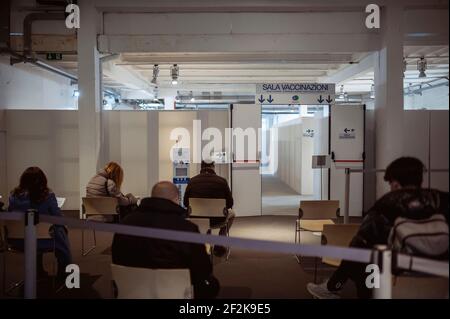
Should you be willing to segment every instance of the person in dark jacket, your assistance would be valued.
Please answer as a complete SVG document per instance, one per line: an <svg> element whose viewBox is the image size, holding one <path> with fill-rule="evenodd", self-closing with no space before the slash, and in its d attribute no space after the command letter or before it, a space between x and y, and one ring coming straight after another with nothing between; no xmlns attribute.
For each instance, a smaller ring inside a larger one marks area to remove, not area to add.
<svg viewBox="0 0 450 319"><path fill-rule="evenodd" d="M205 245L148 238L117 234L113 238L112 251L112 260L114 264L135 267L158 269L190 268L191 280L194 287L194 298L214 298L219 290L219 283L212 273L212 264L207 254ZM170 182L163 181L158 183L153 187L151 197L142 199L136 211L130 214L121 221L121 224L199 233L198 227L187 219L187 210L178 205L179 192L176 186Z"/></svg>
<svg viewBox="0 0 450 319"><path fill-rule="evenodd" d="M448 194L432 189L425 189L421 187L422 183L424 166L419 159L408 157L403 157L394 161L387 167L384 178L390 185L391 191L380 198L368 212L364 218L359 230L350 243L350 247L361 248L372 248L376 245L387 245L389 234L397 218L402 217L419 220L428 218L437 213L445 215L447 222L449 210ZM307 288L312 295L320 299L334 299L339 298L339 293L348 278L355 282L359 298L371 298L372 292L365 284L367 273L365 274L366 264L343 260L330 279L321 284L308 283Z"/></svg>
<svg viewBox="0 0 450 319"><path fill-rule="evenodd" d="M200 174L197 175L190 179L189 183L185 191L183 203L185 207L189 207L189 198L209 198L226 199L226 207L230 215L228 221L227 227L222 227L219 232L219 235L227 236L227 228L230 229L233 223L235 215L232 209L234 203L231 191L226 180L215 173L215 166L214 162L208 163L202 160ZM211 227L223 224L226 219L226 216L222 218L211 218L210 223ZM226 248L221 246L214 246L214 254L218 256L223 256L226 252Z"/></svg>
<svg viewBox="0 0 450 319"><path fill-rule="evenodd" d="M37 167L30 167L25 170L21 176L19 185L10 193L8 210L12 212L20 211L25 212L30 209L35 209L41 214L56 216L63 216L58 206L55 194L47 187L47 179L43 171ZM57 277L61 279L65 278L65 270L67 265L71 264L72 258L67 230L64 226L58 225L52 225L50 229L51 236L55 239L39 239L37 243L38 251L49 250L55 249L55 254L58 264ZM43 265L42 253L37 253L37 273L40 278L47 275ZM22 250L24 246L23 240L8 240L15 249Z"/></svg>

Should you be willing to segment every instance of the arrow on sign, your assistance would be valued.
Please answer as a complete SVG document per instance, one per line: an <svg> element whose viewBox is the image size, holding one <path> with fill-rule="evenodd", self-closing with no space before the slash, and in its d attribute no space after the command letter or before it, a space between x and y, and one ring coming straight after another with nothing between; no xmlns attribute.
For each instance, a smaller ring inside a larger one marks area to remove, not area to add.
<svg viewBox="0 0 450 319"><path fill-rule="evenodd" d="M350 130L346 128L344 130L345 133L348 133Z"/></svg>
<svg viewBox="0 0 450 319"><path fill-rule="evenodd" d="M263 96L262 94L258 100L261 104L262 103L266 100L263 98Z"/></svg>
<svg viewBox="0 0 450 319"><path fill-rule="evenodd" d="M270 104L271 103L275 100L274 99L273 100L270 94L269 97L267 100Z"/></svg>
<svg viewBox="0 0 450 319"><path fill-rule="evenodd" d="M318 100L316 100L320 103L321 103L325 100L322 98L322 95L320 95Z"/></svg>
<svg viewBox="0 0 450 319"><path fill-rule="evenodd" d="M328 97L326 100L327 103L331 103L333 101L330 96L329 94Z"/></svg>

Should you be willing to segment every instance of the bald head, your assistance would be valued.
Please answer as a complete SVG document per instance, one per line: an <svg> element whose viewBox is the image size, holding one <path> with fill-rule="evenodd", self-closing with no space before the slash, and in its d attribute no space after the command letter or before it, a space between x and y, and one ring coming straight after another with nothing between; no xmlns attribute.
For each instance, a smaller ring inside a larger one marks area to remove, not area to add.
<svg viewBox="0 0 450 319"><path fill-rule="evenodd" d="M179 192L177 187L172 183L168 181L163 181L155 184L152 189L151 196L153 197L167 199L172 201L177 204L179 203Z"/></svg>

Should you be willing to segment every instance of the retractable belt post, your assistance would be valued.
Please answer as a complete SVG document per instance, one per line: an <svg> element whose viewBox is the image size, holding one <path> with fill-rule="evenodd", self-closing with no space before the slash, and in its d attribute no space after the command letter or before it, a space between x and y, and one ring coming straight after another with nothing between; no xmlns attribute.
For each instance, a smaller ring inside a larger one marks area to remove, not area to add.
<svg viewBox="0 0 450 319"><path fill-rule="evenodd" d="M385 245L378 245L373 248L375 248L373 256L373 263L377 265L380 271L379 276L379 287L373 289L373 299L392 299L392 274L391 270L392 262L392 251Z"/></svg>
<svg viewBox="0 0 450 319"><path fill-rule="evenodd" d="M36 273L37 251L37 246L36 225L38 222L38 213L35 209L30 209L26 212L24 221L25 221L24 247L25 261L25 280L24 299L36 299Z"/></svg>
<svg viewBox="0 0 450 319"><path fill-rule="evenodd" d="M344 224L348 224L349 222L349 212L350 188L350 168L345 168L345 197L344 216Z"/></svg>

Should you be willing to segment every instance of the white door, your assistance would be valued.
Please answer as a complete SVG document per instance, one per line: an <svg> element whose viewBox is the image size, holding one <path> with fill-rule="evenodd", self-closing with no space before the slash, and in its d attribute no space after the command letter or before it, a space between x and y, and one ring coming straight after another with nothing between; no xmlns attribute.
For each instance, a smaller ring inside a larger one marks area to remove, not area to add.
<svg viewBox="0 0 450 319"><path fill-rule="evenodd" d="M330 108L330 152L332 156L332 161L330 173L330 199L340 201L341 217L344 213L345 201L345 168L364 168L363 158L364 148L364 105L335 105ZM352 173L350 180L350 193L349 216L362 216L363 204L363 173Z"/></svg>
<svg viewBox="0 0 450 319"><path fill-rule="evenodd" d="M251 104L236 104L232 106L232 124L233 132L232 157L232 190L234 201L234 209L236 216L257 216L261 215L261 188L259 143L258 133L261 127L261 105ZM256 151L254 144L256 141Z"/></svg>

